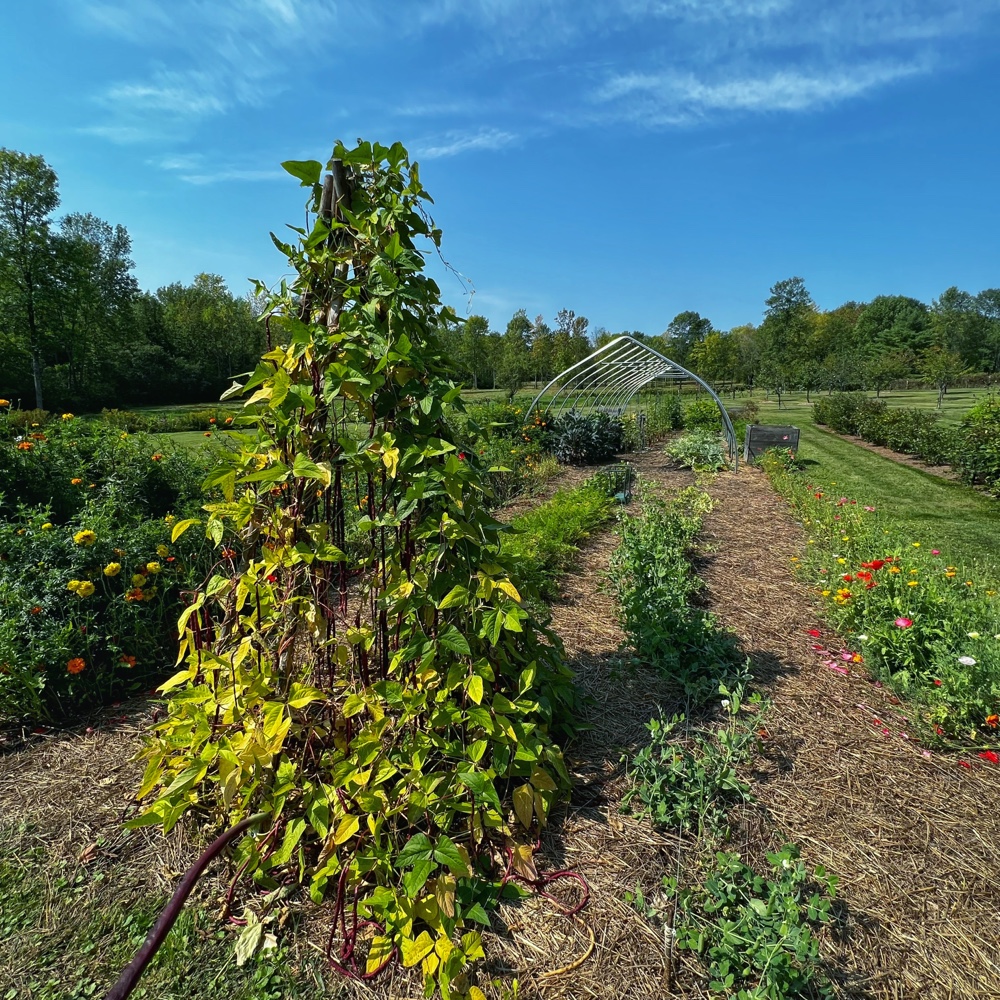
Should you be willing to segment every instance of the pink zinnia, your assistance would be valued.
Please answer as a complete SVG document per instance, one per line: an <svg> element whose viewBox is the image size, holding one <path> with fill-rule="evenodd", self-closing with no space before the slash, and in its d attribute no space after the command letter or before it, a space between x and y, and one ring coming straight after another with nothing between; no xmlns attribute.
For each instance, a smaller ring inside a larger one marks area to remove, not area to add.
<svg viewBox="0 0 1000 1000"><path fill-rule="evenodd" d="M895 620L894 624L900 628L908 628L912 626L912 620L904 617L900 617Z"/></svg>

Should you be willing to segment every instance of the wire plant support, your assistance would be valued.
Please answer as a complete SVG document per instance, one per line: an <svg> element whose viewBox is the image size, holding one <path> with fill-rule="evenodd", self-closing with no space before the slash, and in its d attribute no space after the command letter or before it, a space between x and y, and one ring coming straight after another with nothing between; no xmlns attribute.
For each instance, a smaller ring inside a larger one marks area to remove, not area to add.
<svg viewBox="0 0 1000 1000"><path fill-rule="evenodd" d="M734 427L722 401L715 391L701 378L647 345L629 336L619 336L554 377L537 395L528 410L529 416L536 408L557 418L566 408L582 411L601 411L620 417L640 390L655 382L663 380L691 380L707 392L716 403L720 411L730 464L735 471L738 461L738 449Z"/></svg>

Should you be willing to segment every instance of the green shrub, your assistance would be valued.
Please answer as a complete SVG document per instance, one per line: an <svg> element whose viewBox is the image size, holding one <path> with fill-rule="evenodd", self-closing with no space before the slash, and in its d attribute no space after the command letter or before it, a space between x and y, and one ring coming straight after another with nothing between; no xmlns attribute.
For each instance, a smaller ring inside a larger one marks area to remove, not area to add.
<svg viewBox="0 0 1000 1000"><path fill-rule="evenodd" d="M697 471L717 472L726 467L727 463L724 444L718 433L713 431L700 429L685 433L678 438L668 443L664 449L665 453L681 466Z"/></svg>
<svg viewBox="0 0 1000 1000"><path fill-rule="evenodd" d="M707 395L700 395L694 401L688 404L684 411L683 426L687 429L692 429L712 430L717 432L722 430L722 418L718 403Z"/></svg>
<svg viewBox="0 0 1000 1000"><path fill-rule="evenodd" d="M564 464L577 465L589 465L607 462L622 450L624 443L623 425L620 419L601 412L583 414L573 410L553 421L550 426L550 447L557 460Z"/></svg>
<svg viewBox="0 0 1000 1000"><path fill-rule="evenodd" d="M964 481L973 484L980 484L995 495L1000 495L1000 398L992 396L978 402L963 419L961 432L957 436L955 451L956 464Z"/></svg>
<svg viewBox="0 0 1000 1000"><path fill-rule="evenodd" d="M206 456L173 447L147 435L115 431L96 423L76 419L52 420L47 427L23 433L9 418L0 414L0 516L9 516L21 505L48 507L51 520L61 523L73 516L83 504L99 496L130 516L158 518L203 503L201 485L210 461Z"/></svg>

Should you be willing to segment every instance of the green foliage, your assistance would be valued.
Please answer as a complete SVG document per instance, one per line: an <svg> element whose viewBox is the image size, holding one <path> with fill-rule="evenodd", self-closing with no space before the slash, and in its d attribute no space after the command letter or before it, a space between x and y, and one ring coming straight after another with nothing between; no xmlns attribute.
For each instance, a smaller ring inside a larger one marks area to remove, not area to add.
<svg viewBox="0 0 1000 1000"><path fill-rule="evenodd" d="M591 465L607 462L623 449L624 444L623 427L620 419L601 412L585 414L572 410L549 423L549 442L551 450L560 463L575 465Z"/></svg>
<svg viewBox="0 0 1000 1000"><path fill-rule="evenodd" d="M741 717L743 685L738 683L733 691L722 685L722 706L727 718L727 725L716 729L700 728L682 729L686 718L676 715L667 720L661 716L649 721L650 742L636 755L629 768L634 787L622 799L622 805L649 817L654 825L694 834L700 840L705 837L719 838L725 830L728 809L733 805L750 799L750 788L739 776L737 769L751 759L758 746L757 730L766 707L756 693L750 700L754 713L747 718Z"/></svg>
<svg viewBox="0 0 1000 1000"><path fill-rule="evenodd" d="M981 485L994 496L1000 496L1000 398L990 396L976 404L963 419L952 457L965 483Z"/></svg>
<svg viewBox="0 0 1000 1000"><path fill-rule="evenodd" d="M44 509L24 508L18 516L0 524L0 716L31 722L61 722L78 717L99 704L147 689L152 680L161 680L175 650L175 621L183 604L181 593L202 580L211 554L190 540L171 546L169 526L162 520L123 519L111 500L96 498L86 503L66 525L54 525Z"/></svg>
<svg viewBox="0 0 1000 1000"><path fill-rule="evenodd" d="M478 931L499 891L492 860L509 850L523 870L530 867L530 843L568 777L551 729L570 720L573 692L556 637L540 628L522 606L512 562L502 543L509 533L483 507L488 484L479 456L452 441L448 417L462 406L435 333L455 320L426 276L416 239L438 244L441 236L421 211L426 195L403 147L361 144L353 150L337 145L330 170L344 169L350 190L339 188L335 211L320 186L305 179L313 221L293 245L272 237L298 276L268 298L264 316L273 346L243 388L257 433L235 436L236 449L206 482L222 491L222 502L208 504L207 534L216 541L232 529L246 552L239 564L224 562L181 617L181 671L161 688L170 693L168 714L145 750L147 769L138 795L147 805L132 825L161 824L169 830L186 812L224 826L259 810L271 817L262 838L248 834L235 849L240 868L266 891L290 880L333 907L332 919L349 925L338 960L351 967L354 930L365 920L377 929L358 971L373 974L398 955L406 966L421 965L429 993L437 986L445 998L467 995L467 965L483 955ZM347 547L345 506L361 507L355 543Z"/></svg>
<svg viewBox="0 0 1000 1000"><path fill-rule="evenodd" d="M821 865L810 872L801 860L797 846L790 844L766 856L770 867L766 876L760 876L734 853L716 852L715 862L701 886L681 889L674 879L667 877L663 883L678 908L677 947L698 953L706 964L709 991L739 1000L789 1000L801 997L832 997L834 993L822 973L816 928L830 922L831 903L836 893L837 876L829 876Z"/></svg>
<svg viewBox="0 0 1000 1000"><path fill-rule="evenodd" d="M739 660L732 640L719 629L712 614L692 606L692 598L702 587L691 565L695 538L700 529L702 516L712 508L708 495L691 486L668 502L647 491L643 496L640 514L622 512L619 522L620 544L611 558L610 577L620 604L620 623L638 660L673 678L696 703L702 703L714 695L720 682L730 680Z"/></svg>
<svg viewBox="0 0 1000 1000"><path fill-rule="evenodd" d="M0 409L0 516L8 516L21 505L45 506L56 523L63 523L76 514L83 503L97 499L110 505L127 519L142 517L158 519L169 513L184 512L203 501L201 483L211 460L141 434L111 433L99 423L79 420L68 414L37 426L21 427L14 414Z"/></svg>
<svg viewBox="0 0 1000 1000"><path fill-rule="evenodd" d="M814 407L815 420L842 434L855 434L872 443L917 456L932 464L952 464L965 483L984 486L991 494L1000 492L1000 402L991 396L980 401L962 420L959 428L942 424L937 414L926 410L887 407L884 401L870 399L860 394L839 394L817 401Z"/></svg>
<svg viewBox="0 0 1000 1000"><path fill-rule="evenodd" d="M666 445L664 449L665 454L683 467L702 472L718 472L725 468L727 464L724 444L717 431L701 429L686 432Z"/></svg>
<svg viewBox="0 0 1000 1000"><path fill-rule="evenodd" d="M850 637L869 670L912 702L906 726L931 742L945 736L985 740L989 746L996 742L996 717L1000 711L1000 611L997 583L978 575L958 571L929 541L915 540L895 522L869 506L806 484L799 474L789 473L771 460L763 466L778 490L790 500L810 533L811 542L799 567L824 599L827 616L842 635Z"/></svg>
<svg viewBox="0 0 1000 1000"><path fill-rule="evenodd" d="M683 419L683 427L689 430L700 430L721 432L723 426L721 413L718 404L710 397L706 395L700 395L684 408Z"/></svg>
<svg viewBox="0 0 1000 1000"><path fill-rule="evenodd" d="M611 519L614 506L613 499L598 481L592 479L577 489L558 491L545 503L514 520L512 524L515 533L504 537L502 551L517 567L518 580L545 599L557 597L556 581L571 564L578 551L578 544L587 538L593 530Z"/></svg>

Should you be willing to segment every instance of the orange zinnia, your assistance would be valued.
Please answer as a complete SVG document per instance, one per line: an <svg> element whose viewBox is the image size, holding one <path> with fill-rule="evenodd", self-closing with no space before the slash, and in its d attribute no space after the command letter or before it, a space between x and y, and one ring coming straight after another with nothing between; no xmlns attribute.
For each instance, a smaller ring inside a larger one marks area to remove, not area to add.
<svg viewBox="0 0 1000 1000"><path fill-rule="evenodd" d="M1000 717L996 714L992 714L987 716L985 720L985 724L991 728L997 728L1000 723Z"/></svg>
<svg viewBox="0 0 1000 1000"><path fill-rule="evenodd" d="M78 657L70 659L67 663L67 672L73 675L78 674L84 670L86 666L85 659Z"/></svg>

